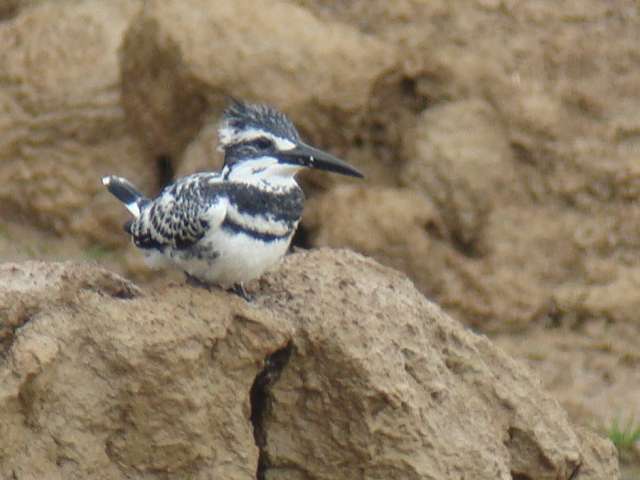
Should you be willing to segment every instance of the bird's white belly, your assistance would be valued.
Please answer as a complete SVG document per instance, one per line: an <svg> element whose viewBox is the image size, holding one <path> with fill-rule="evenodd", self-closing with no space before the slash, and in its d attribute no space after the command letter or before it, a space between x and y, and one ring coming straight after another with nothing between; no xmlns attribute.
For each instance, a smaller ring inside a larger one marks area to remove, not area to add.
<svg viewBox="0 0 640 480"><path fill-rule="evenodd" d="M175 265L195 277L207 283L220 285L225 288L237 283L246 282L259 277L269 268L277 263L285 254L289 246L293 233L287 237L269 242L262 241L241 233L231 233L223 229L218 229L200 240L195 248L189 251L173 250L165 251L165 256Z"/></svg>

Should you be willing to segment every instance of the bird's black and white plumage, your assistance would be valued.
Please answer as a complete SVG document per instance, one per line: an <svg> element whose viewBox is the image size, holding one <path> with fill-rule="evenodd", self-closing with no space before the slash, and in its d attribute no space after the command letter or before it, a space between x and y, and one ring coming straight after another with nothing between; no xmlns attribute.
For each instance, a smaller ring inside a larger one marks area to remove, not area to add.
<svg viewBox="0 0 640 480"><path fill-rule="evenodd" d="M105 176L102 181L112 194L122 201L134 218L124 226L137 247L141 248L153 266L175 265L202 282L228 287L257 278L285 254L302 215L304 196L294 177L303 167L320 169L362 178L357 170L327 153L304 144L291 121L283 114L268 106L234 101L225 112L219 128L220 148L225 152L222 172L189 174L168 186L153 200L146 198L125 179L117 176Z"/></svg>

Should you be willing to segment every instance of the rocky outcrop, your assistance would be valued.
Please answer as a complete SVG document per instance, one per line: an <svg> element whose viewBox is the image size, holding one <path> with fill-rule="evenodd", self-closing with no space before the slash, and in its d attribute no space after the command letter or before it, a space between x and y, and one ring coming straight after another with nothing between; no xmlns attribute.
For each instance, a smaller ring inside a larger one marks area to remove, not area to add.
<svg viewBox="0 0 640 480"><path fill-rule="evenodd" d="M571 427L563 410L543 391L534 375L483 338L467 331L422 296L405 276L351 252L322 250L288 256L280 268L254 283L249 290L256 298L250 304L228 293L173 284L161 290L143 291L119 277L91 265L31 263L3 265L0 269L0 323L6 328L7 314L17 304L28 305L28 314L18 315L4 335L4 353L0 362L0 477L23 479L225 478L230 479L472 478L477 479L614 479L618 477L614 449L607 441Z"/></svg>

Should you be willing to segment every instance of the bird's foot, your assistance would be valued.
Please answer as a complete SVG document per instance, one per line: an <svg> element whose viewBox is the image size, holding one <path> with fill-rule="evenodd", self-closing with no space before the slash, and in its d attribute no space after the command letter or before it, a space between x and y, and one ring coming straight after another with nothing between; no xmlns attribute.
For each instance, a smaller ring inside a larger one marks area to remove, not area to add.
<svg viewBox="0 0 640 480"><path fill-rule="evenodd" d="M190 274L185 271L186 283L189 285L196 288L205 288L211 293L216 286L209 284ZM242 298L249 303L253 301L253 297L245 290L242 283L236 283L231 287L225 290L234 294Z"/></svg>
<svg viewBox="0 0 640 480"><path fill-rule="evenodd" d="M246 292L242 283L237 283L227 290L227 291L231 292L239 296L248 302L252 302L253 301L253 297Z"/></svg>

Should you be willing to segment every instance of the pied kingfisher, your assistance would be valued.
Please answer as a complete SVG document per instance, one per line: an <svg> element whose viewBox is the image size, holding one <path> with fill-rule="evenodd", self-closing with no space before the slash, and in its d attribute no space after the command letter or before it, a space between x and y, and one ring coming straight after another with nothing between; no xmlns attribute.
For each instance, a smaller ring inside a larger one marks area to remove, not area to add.
<svg viewBox="0 0 640 480"><path fill-rule="evenodd" d="M220 172L198 173L183 177L163 189L155 199L147 199L126 179L115 176L102 177L102 183L122 202L135 218L124 225L125 231L130 234L135 246L143 250L149 264L155 267L174 265L185 271L188 277L200 282L232 289L246 298L242 283L259 277L285 254L301 218L304 196L294 177L301 168L313 168L361 178L362 174L349 165L329 154L303 143L294 125L284 114L266 105L246 103L234 100L224 113L218 131L220 148L224 153L224 165Z"/></svg>

